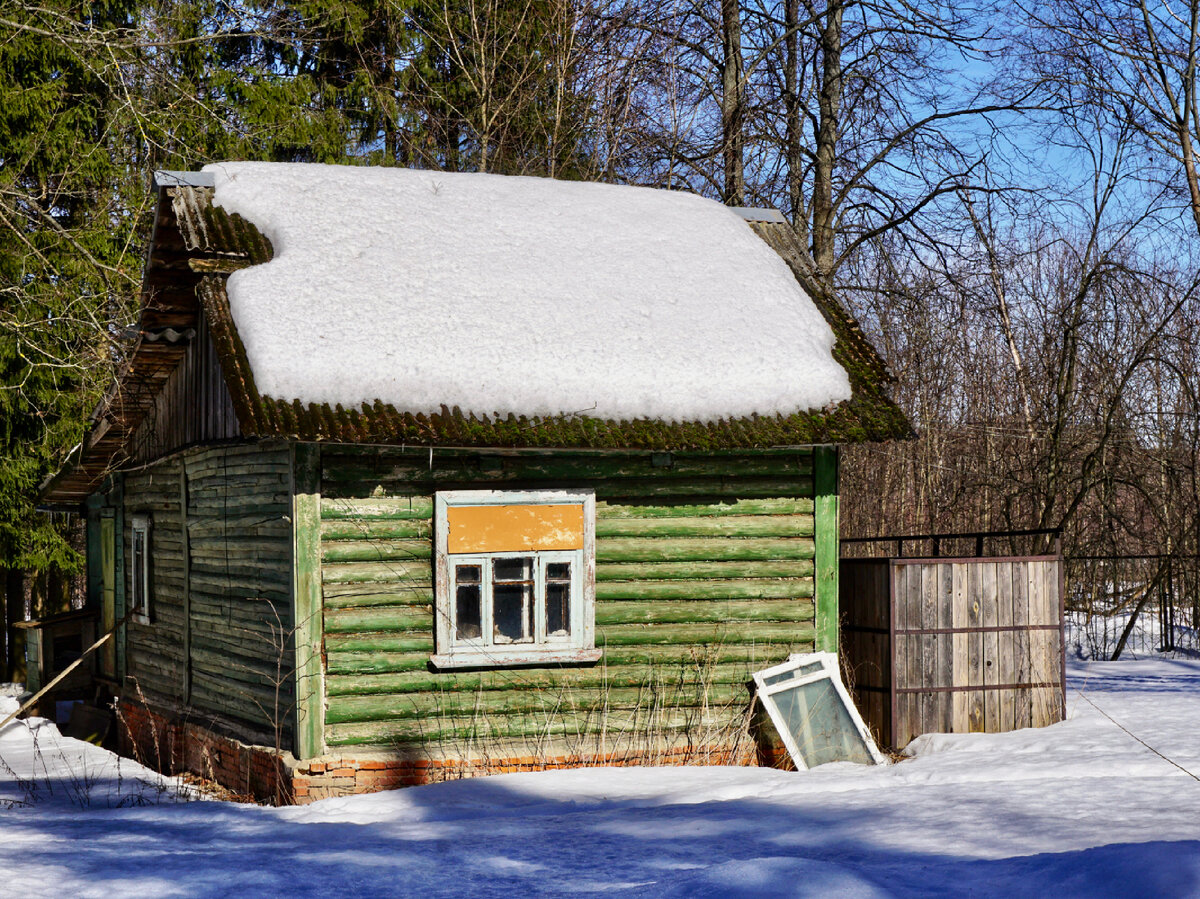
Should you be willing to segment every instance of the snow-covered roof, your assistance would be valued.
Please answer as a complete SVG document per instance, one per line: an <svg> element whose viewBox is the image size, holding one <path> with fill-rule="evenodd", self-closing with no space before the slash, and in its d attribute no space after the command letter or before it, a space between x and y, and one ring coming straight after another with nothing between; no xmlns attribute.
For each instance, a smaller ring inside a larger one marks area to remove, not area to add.
<svg viewBox="0 0 1200 899"><path fill-rule="evenodd" d="M122 371L93 413L90 434L39 491L41 502L69 510L84 500L116 466L149 459L189 441L255 437L410 446L710 451L907 439L913 428L886 392L892 377L854 319L818 277L797 233L773 210L734 211L694 196L631 187L356 167L229 163L194 172L156 172L157 213L143 280L139 339ZM204 425L201 433L159 427L159 414ZM188 392L193 367L218 378L197 396ZM178 415L175 404L205 405Z"/></svg>
<svg viewBox="0 0 1200 899"><path fill-rule="evenodd" d="M702 421L819 410L851 397L848 375L833 358L834 333L786 264L736 212L696 195L632 187L531 178L359 167L238 162L206 166L215 186L213 204L247 219L272 242L272 260L233 273L227 284L230 311L260 395L281 400L352 408L378 400L399 410L433 412L444 406L460 407L464 414L550 416L577 413L600 419Z"/></svg>

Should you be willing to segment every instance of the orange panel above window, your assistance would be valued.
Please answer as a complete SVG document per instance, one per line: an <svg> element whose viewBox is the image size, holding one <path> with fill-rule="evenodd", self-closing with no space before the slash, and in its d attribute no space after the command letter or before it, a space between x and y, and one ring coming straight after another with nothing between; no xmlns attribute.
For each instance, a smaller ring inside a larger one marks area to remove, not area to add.
<svg viewBox="0 0 1200 899"><path fill-rule="evenodd" d="M447 532L447 553L515 552L549 550L575 550L583 548L584 512L581 504L531 504L515 505L450 506L446 510Z"/></svg>

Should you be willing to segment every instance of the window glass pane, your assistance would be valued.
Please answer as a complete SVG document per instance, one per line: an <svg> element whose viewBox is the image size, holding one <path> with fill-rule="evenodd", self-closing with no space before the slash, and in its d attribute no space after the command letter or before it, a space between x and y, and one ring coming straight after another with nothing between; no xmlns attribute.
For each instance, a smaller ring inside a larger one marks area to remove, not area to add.
<svg viewBox="0 0 1200 899"><path fill-rule="evenodd" d="M556 583L548 580L546 584L546 636L551 637L565 637L570 635L570 582Z"/></svg>
<svg viewBox="0 0 1200 899"><path fill-rule="evenodd" d="M532 558L508 558L494 560L493 576L496 581L519 581L532 580Z"/></svg>
<svg viewBox="0 0 1200 899"><path fill-rule="evenodd" d="M493 616L494 620L493 639L494 644L532 642L532 606L533 586L531 582L513 583L502 583L498 581L493 585ZM500 560L496 560L499 568Z"/></svg>
<svg viewBox="0 0 1200 899"><path fill-rule="evenodd" d="M456 567L456 578L458 582L456 591L455 630L456 639L477 639L482 636L481 613L481 587L479 583L480 565L461 565Z"/></svg>
<svg viewBox="0 0 1200 899"><path fill-rule="evenodd" d="M824 666L819 662L799 666L798 668L783 672L763 678L763 686L765 687L786 682L786 681L799 679L824 670Z"/></svg>
<svg viewBox="0 0 1200 899"><path fill-rule="evenodd" d="M132 602L133 608L138 609L144 608L145 586L145 531L139 528L133 531L132 574Z"/></svg>
<svg viewBox="0 0 1200 899"><path fill-rule="evenodd" d="M548 563L546 570L546 575L547 579L564 580L570 578L570 562L562 562L560 563Z"/></svg>
<svg viewBox="0 0 1200 899"><path fill-rule="evenodd" d="M797 745L806 765L811 768L831 761L848 761L870 765L874 761L836 689L827 677L811 683L784 690L771 696Z"/></svg>

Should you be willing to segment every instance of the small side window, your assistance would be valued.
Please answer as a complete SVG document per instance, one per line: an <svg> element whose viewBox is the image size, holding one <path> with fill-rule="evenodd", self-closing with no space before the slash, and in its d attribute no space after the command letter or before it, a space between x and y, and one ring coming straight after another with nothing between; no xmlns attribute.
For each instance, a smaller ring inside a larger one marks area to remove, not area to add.
<svg viewBox="0 0 1200 899"><path fill-rule="evenodd" d="M132 517L130 545L130 587L128 593L133 620L143 624L149 624L151 620L151 606L149 564L151 531L149 516L137 515Z"/></svg>

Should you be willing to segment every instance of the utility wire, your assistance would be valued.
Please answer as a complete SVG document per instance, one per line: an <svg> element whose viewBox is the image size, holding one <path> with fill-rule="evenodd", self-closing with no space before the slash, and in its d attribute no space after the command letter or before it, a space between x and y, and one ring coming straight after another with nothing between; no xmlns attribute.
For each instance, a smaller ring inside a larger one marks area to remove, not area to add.
<svg viewBox="0 0 1200 899"><path fill-rule="evenodd" d="M1079 696L1114 725L1135 741L1194 780L1200 782L1200 777L1159 751L1132 732L1102 709L1081 690L1075 690Z"/></svg>

